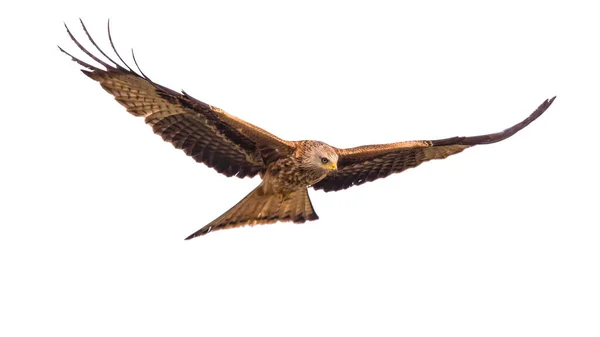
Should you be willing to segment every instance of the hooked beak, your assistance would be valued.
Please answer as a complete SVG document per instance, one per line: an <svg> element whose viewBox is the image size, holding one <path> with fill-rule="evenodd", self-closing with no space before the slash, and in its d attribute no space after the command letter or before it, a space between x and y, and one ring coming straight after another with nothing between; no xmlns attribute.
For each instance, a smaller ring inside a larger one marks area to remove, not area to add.
<svg viewBox="0 0 600 337"><path fill-rule="evenodd" d="M337 165L336 163L332 163L330 169L330 170L334 172L334 173L337 172Z"/></svg>

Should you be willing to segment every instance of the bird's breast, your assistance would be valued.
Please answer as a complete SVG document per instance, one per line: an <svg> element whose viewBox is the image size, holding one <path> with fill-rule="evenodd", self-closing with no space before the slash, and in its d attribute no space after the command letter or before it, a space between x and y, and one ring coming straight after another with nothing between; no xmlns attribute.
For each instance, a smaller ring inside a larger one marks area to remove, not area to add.
<svg viewBox="0 0 600 337"><path fill-rule="evenodd" d="M309 170L303 167L297 159L287 157L289 158L283 158L275 162L268 166L266 173L263 179L263 183L268 190L273 193L288 193L305 188L316 183L321 180L326 176L326 172L317 172L314 170Z"/></svg>

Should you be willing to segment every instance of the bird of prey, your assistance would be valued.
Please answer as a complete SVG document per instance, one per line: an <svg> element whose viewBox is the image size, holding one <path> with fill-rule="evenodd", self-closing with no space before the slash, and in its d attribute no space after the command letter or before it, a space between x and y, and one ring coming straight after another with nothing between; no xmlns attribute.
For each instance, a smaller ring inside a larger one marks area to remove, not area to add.
<svg viewBox="0 0 600 337"><path fill-rule="evenodd" d="M546 111L556 97L546 100L528 117L519 123L501 132L471 137L457 137L435 140L407 141L387 144L362 146L342 149L315 140L290 141L284 140L258 127L194 98L185 92L177 92L152 81L139 68L132 54L138 73L129 67L123 60L113 45L109 24L108 37L114 54L122 63L116 62L100 49L81 21L83 30L90 42L101 55L95 55L89 51L76 39L65 25L68 34L77 46L104 69L85 62L60 49L85 69L80 70L86 75L97 82L134 116L143 117L156 133L195 160L229 177L234 176L241 178L259 175L262 179L261 184L229 210L191 235L187 239L204 235L212 231L243 226L291 221L301 223L318 219L308 195L308 187L326 192L342 190L404 171L429 160L442 159L476 145L499 142L511 136L528 125Z"/></svg>

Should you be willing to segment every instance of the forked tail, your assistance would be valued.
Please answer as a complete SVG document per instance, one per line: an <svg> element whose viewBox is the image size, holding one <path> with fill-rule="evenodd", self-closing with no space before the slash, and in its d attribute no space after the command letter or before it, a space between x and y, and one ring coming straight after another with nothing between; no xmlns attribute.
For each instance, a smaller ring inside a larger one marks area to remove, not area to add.
<svg viewBox="0 0 600 337"><path fill-rule="evenodd" d="M201 236L213 231L224 229L240 227L246 225L254 226L253 225L274 223L279 221L284 222L292 221L296 223L303 223L306 221L318 220L318 217L313 208L306 188L286 195L278 194L263 194L262 189L262 185L260 185L229 210L214 220L185 239L188 240L198 236Z"/></svg>

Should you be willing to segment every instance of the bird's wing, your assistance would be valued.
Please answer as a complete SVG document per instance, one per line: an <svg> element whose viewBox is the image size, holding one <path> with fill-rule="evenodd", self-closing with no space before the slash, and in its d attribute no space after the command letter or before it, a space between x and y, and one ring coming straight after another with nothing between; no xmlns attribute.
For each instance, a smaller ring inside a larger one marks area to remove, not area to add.
<svg viewBox="0 0 600 337"><path fill-rule="evenodd" d="M322 189L327 192L340 190L389 176L391 174L401 172L409 168L415 167L424 162L435 159L442 159L476 145L494 143L506 139L525 127L545 112L556 97L543 102L531 115L521 122L503 131L491 134L469 137L458 137L436 140L412 141L378 145L369 145L346 149L338 149L338 172L328 176L313 186L314 189Z"/></svg>
<svg viewBox="0 0 600 337"><path fill-rule="evenodd" d="M152 82L140 69L138 74L125 63L116 50L111 38L109 25L108 33L111 46L116 55L125 67L114 61L98 47L86 29L85 25L81 22L84 31L92 44L106 59L105 61L89 52L76 40L67 27L67 31L70 37L81 50L106 69L101 69L76 58L59 47L61 51L72 57L73 61L90 70L81 70L84 74L96 81L133 115L143 117L156 133L197 161L201 162L227 176L251 177L266 170L266 164L278 157L289 155L294 149L294 143L280 139L264 130L227 113L220 109L197 100L184 92L180 93Z"/></svg>

